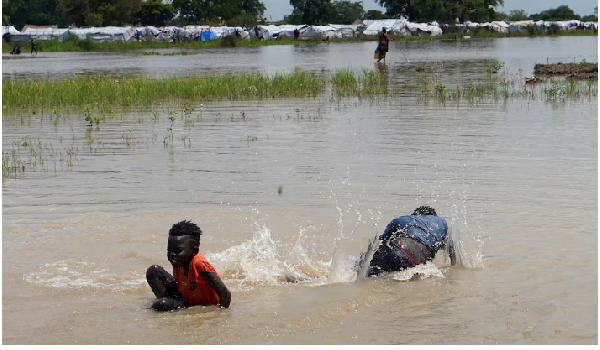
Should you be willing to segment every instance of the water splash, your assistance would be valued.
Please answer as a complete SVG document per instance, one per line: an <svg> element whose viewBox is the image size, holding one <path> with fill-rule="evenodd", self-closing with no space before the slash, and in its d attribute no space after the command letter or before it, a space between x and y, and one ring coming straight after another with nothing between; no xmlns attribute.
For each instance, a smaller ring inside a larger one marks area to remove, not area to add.
<svg viewBox="0 0 600 350"><path fill-rule="evenodd" d="M429 261L425 263L427 264L418 265L412 268L407 269L402 271L391 272L387 274L383 274L382 276L385 277L387 276L394 280L401 281L410 281L418 278L422 279L432 277L438 277L443 278L445 277L443 272L437 265Z"/></svg>
<svg viewBox="0 0 600 350"><path fill-rule="evenodd" d="M316 260L310 257L300 243L302 235L302 230L297 241L292 247L285 247L284 242L277 242L272 238L270 229L263 225L253 235L252 239L218 253L208 253L206 256L220 273L229 287L233 290L251 290L259 286L273 286L286 282L286 276L294 277L302 281L307 281L324 276L331 263ZM288 252L287 254L279 252Z"/></svg>

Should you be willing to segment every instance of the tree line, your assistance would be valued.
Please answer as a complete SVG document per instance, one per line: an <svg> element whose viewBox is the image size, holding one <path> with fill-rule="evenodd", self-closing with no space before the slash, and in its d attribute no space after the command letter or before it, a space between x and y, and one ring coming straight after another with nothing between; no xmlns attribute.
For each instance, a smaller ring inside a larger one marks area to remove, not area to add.
<svg viewBox="0 0 600 350"><path fill-rule="evenodd" d="M225 22L232 26L252 26L264 20L263 15L266 8L260 0L173 0L171 4L165 4L160 0L2 0L2 25L14 25L18 30L25 25L57 25L64 28L73 25L81 27L103 26L146 25L160 26L167 25L188 25L195 24L220 25Z"/></svg>
<svg viewBox="0 0 600 350"><path fill-rule="evenodd" d="M576 14L566 5L544 11L537 14L527 15L524 10L512 11L508 14L496 11L497 7L504 6L504 0L374 0L386 9L385 13L372 10L365 12L360 2L321 0L289 0L294 9L291 15L286 17L284 22L294 24L323 24L332 23L349 24L358 19L382 19L391 18L396 19L405 18L413 22L429 22L436 21L441 24L454 24L469 21L482 23L487 22L505 20L513 21L529 19L551 21L579 19L585 21L598 21L597 6L593 14L582 17Z"/></svg>
<svg viewBox="0 0 600 350"><path fill-rule="evenodd" d="M172 0L172 4L165 4L159 0L2 0L2 25L13 25L19 30L25 25L56 25L60 27L77 26L119 26L136 24L157 26L170 25L182 26L192 24L217 26L225 23L230 26L252 26L265 23L264 12L266 8L260 0ZM593 15L579 16L566 5L529 15L523 10L511 10L508 14L496 11L497 7L504 5L504 0L373 0L385 9L385 13L375 10L364 11L363 1L335 0L288 0L294 11L277 24L295 24L324 25L332 23L339 24L350 24L357 20L371 19L406 18L413 22L426 22L437 21L441 24L452 24L470 21L482 23L497 20L541 20L550 21L579 19L585 21L598 21L597 6Z"/></svg>
<svg viewBox="0 0 600 350"><path fill-rule="evenodd" d="M563 5L553 9L546 10L536 14L527 15L527 13L523 10L511 10L509 14L498 12L497 17L503 20L516 21L529 20L540 21L538 20L549 21L574 20L580 20L586 22L598 22L598 12L597 14L598 7L595 6L594 13L583 17L578 15L566 5Z"/></svg>

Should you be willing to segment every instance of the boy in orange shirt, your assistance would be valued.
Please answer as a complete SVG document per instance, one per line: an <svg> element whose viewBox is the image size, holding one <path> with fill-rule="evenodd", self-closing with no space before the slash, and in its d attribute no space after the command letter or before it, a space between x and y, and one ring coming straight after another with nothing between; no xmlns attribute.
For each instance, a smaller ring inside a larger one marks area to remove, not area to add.
<svg viewBox="0 0 600 350"><path fill-rule="evenodd" d="M185 220L173 225L169 232L167 251L168 260L173 265L173 277L159 265L149 266L146 273L147 281L158 300L152 304L152 308L158 311L168 311L198 305L214 305L226 308L230 305L231 295L213 266L199 252L201 230L196 224Z"/></svg>

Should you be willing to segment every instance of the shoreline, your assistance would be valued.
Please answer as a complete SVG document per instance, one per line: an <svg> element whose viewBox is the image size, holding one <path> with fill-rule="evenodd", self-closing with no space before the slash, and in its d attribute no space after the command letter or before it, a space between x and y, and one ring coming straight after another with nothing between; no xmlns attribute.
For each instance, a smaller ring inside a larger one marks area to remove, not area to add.
<svg viewBox="0 0 600 350"><path fill-rule="evenodd" d="M242 39L226 40L220 39L209 41L175 42L156 41L132 42L115 42L97 43L90 40L71 40L63 42L47 41L36 43L39 53L50 52L96 52L119 51L131 51L153 49L196 49L219 48L253 47L291 45L295 46L306 45L333 44L375 42L379 39L375 36L368 36L360 34L356 37L343 39L320 40L322 39L303 40L285 39L264 41L260 40L248 40ZM525 31L509 33L483 32L460 36L459 34L450 33L437 36L400 36L390 35L391 40L397 42L432 41L453 41L510 38L529 38L570 36L575 37L598 37L598 32L587 31L570 31L551 34L537 33L533 35ZM7 42L2 42L2 54L9 54L11 49ZM27 55L30 47L27 43L22 50L22 54Z"/></svg>

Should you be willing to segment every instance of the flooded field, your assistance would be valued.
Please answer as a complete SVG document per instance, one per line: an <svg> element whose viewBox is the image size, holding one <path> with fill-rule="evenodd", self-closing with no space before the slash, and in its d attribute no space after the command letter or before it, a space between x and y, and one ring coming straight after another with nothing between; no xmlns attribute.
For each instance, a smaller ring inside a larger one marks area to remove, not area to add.
<svg viewBox="0 0 600 350"><path fill-rule="evenodd" d="M373 43L203 51L193 55L169 56L128 53L42 54L35 58L3 60L3 82L34 77L68 79L77 74L124 76L205 75L209 73L306 71L374 70L384 75L388 94L343 96L332 84L316 97L269 98L228 101L164 101L141 107L72 106L47 109L16 108L2 114L3 178L3 344L598 344L598 123L597 82L566 83L560 80L527 87L524 81L537 63L597 61L597 37L564 37L550 38L392 44L386 65L373 65ZM170 268L165 256L167 232L173 223L189 218L203 229L200 250L216 268L233 294L230 309L196 307L163 315L148 309L154 298L145 281L145 268L154 263ZM445 254L415 271L377 278L357 278L352 265L374 235L382 232L389 221L421 205L431 205L447 220L458 246L459 266L450 268ZM307 276L312 279L292 285L278 282L281 275Z"/></svg>

